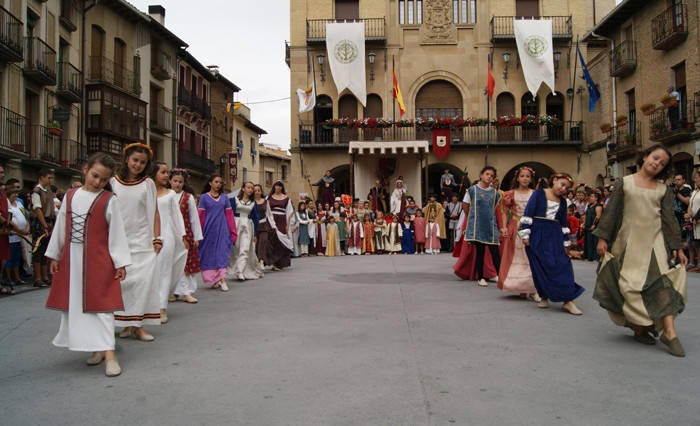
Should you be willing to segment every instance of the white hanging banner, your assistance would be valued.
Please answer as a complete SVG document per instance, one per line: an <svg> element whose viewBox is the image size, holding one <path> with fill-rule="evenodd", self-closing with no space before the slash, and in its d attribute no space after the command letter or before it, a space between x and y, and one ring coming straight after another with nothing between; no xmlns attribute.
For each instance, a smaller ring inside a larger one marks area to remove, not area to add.
<svg viewBox="0 0 700 426"><path fill-rule="evenodd" d="M365 59L365 31L364 22L358 23L326 23L326 37L327 55L330 69L339 94L346 88L352 92L362 105L366 107L366 82Z"/></svg>
<svg viewBox="0 0 700 426"><path fill-rule="evenodd" d="M519 54L520 61L527 87L534 97L542 83L545 83L551 90L553 94L555 91L555 79L552 42L552 20L536 20L514 20L514 31Z"/></svg>

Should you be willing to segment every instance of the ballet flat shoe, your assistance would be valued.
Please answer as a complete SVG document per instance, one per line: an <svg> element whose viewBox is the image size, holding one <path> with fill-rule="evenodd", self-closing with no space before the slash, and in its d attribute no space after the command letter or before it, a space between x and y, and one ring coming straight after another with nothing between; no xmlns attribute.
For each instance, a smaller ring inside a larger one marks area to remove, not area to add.
<svg viewBox="0 0 700 426"><path fill-rule="evenodd" d="M644 331L638 332L640 333L635 332L634 336L634 340L640 343L647 345L652 345L656 344L656 341L653 336L648 333L650 332Z"/></svg>
<svg viewBox="0 0 700 426"><path fill-rule="evenodd" d="M483 278L477 281L478 286L482 287L486 287L488 286L488 282L484 279Z"/></svg>
<svg viewBox="0 0 700 426"><path fill-rule="evenodd" d="M128 328L126 328L119 332L118 337L123 339L132 337L132 329Z"/></svg>
<svg viewBox="0 0 700 426"><path fill-rule="evenodd" d="M685 357L685 353L684 349L679 340L678 337L672 339L668 339L664 334L661 334L659 339L667 348L672 355L678 357Z"/></svg>
<svg viewBox="0 0 700 426"><path fill-rule="evenodd" d="M120 366L117 360L116 359L106 360L105 373L106 377L115 377L120 375L122 371Z"/></svg>
<svg viewBox="0 0 700 426"><path fill-rule="evenodd" d="M537 303L538 308L545 309L549 307L548 300L543 298L540 298L542 299L538 302Z"/></svg>
<svg viewBox="0 0 700 426"><path fill-rule="evenodd" d="M93 352L91 356L86 360L86 364L89 366L94 366L98 365L104 361L105 357L105 356L104 352Z"/></svg>
<svg viewBox="0 0 700 426"><path fill-rule="evenodd" d="M145 331L141 334L134 332L133 335L134 338L140 341L147 342L151 342L155 340L154 336L153 336Z"/></svg>
<svg viewBox="0 0 700 426"><path fill-rule="evenodd" d="M182 298L184 302L193 304L198 303L198 299L191 295L186 295Z"/></svg>
<svg viewBox="0 0 700 426"><path fill-rule="evenodd" d="M563 305L561 309L566 312L570 314L575 316L579 316L583 314L583 312L572 302L568 302Z"/></svg>

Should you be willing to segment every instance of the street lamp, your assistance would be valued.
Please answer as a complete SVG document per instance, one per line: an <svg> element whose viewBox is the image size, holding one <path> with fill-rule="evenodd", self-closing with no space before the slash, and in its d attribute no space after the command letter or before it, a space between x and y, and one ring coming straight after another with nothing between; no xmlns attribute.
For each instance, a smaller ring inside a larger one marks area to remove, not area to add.
<svg viewBox="0 0 700 426"><path fill-rule="evenodd" d="M368 55L368 59L370 66L370 82L374 82L374 66L376 55L374 51L370 51Z"/></svg>
<svg viewBox="0 0 700 426"><path fill-rule="evenodd" d="M317 60L320 67L320 74L321 82L325 82L325 77L324 66L325 60L325 56L326 55L321 54L317 55Z"/></svg>
<svg viewBox="0 0 700 426"><path fill-rule="evenodd" d="M507 82L508 76L508 68L511 54L508 52L504 52L502 55L504 63L504 67L503 78L505 82Z"/></svg>

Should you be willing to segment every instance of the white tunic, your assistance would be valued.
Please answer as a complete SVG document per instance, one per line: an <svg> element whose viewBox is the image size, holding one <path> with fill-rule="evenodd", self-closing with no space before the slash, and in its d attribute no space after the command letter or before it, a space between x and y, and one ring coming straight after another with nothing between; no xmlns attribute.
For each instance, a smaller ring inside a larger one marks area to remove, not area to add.
<svg viewBox="0 0 700 426"><path fill-rule="evenodd" d="M158 284L155 279L156 255L153 248L154 228L157 200L155 184L149 177L137 183L123 183L113 177L110 182L112 188L119 200L119 208L124 221L126 239L130 248L132 263L127 269L126 279L122 283L122 294L125 307L124 311L115 312L116 325L124 327L129 326L141 327L145 324L153 324L160 325L160 309Z"/></svg>
<svg viewBox="0 0 700 426"><path fill-rule="evenodd" d="M186 233L184 221L177 202L177 195L173 190L169 190L167 194L161 196L157 199L160 224L161 237L163 244L161 251L156 255L156 278L160 294L160 309L167 309L168 299L172 289L184 273L185 264L187 259L187 251L183 243L183 238Z"/></svg>
<svg viewBox="0 0 700 426"><path fill-rule="evenodd" d="M114 316L110 313L84 313L82 305L83 297L83 243L71 242L70 247L70 269L69 308L67 312L62 312L59 330L53 341L54 346L67 348L74 351L85 351L92 352L96 351L113 350L115 346L114 327ZM105 214L109 229L108 243L110 256L116 269L129 265L131 261L128 244L124 237L124 226L116 198L112 198L107 204ZM59 260L64 249L66 230L66 203L63 203L59 211L53 232L46 253L47 257L55 260ZM73 220L73 229L81 229L85 220L77 216L86 214L99 192L89 192L81 188L75 194L72 200Z"/></svg>
<svg viewBox="0 0 700 426"><path fill-rule="evenodd" d="M253 240L255 231L253 221L247 217L255 206L255 201L244 202L236 198L236 213L235 221L237 228L237 239L228 264L227 271L227 277L233 279L257 279L262 277L264 273L259 263L256 255L255 244Z"/></svg>

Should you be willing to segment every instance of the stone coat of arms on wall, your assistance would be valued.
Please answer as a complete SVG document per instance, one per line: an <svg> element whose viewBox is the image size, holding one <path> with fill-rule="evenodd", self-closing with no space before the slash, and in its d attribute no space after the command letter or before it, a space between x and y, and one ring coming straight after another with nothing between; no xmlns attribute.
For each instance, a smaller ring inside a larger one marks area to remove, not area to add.
<svg viewBox="0 0 700 426"><path fill-rule="evenodd" d="M452 6L450 0L424 0L423 22L419 31L421 44L457 44L457 30L452 18Z"/></svg>

